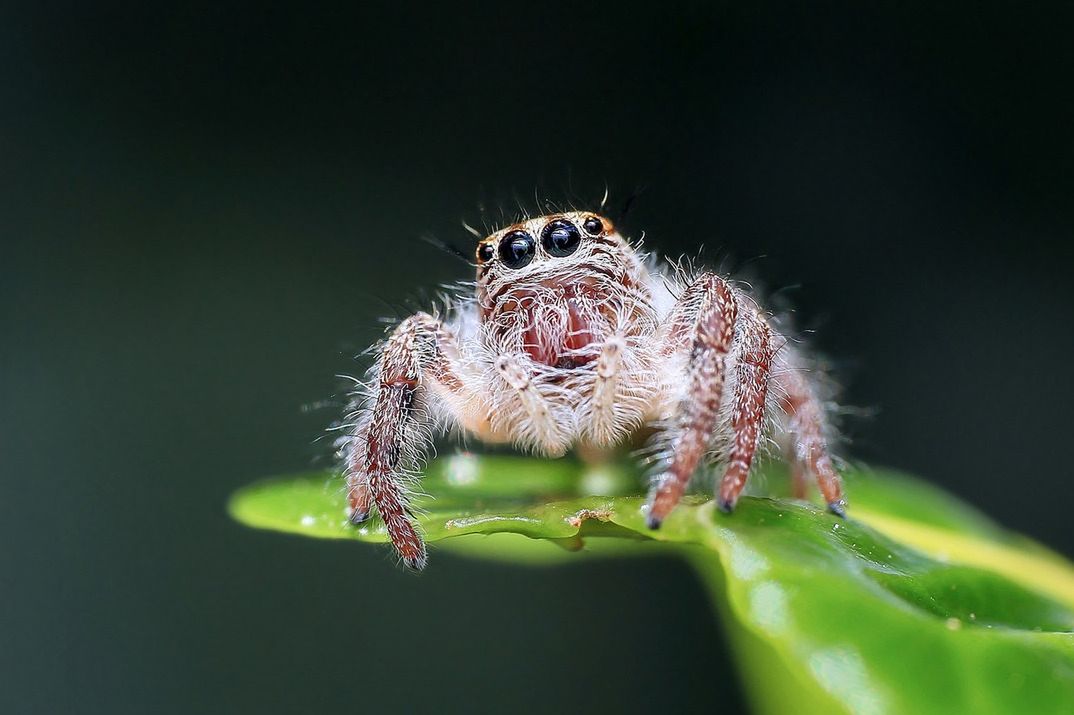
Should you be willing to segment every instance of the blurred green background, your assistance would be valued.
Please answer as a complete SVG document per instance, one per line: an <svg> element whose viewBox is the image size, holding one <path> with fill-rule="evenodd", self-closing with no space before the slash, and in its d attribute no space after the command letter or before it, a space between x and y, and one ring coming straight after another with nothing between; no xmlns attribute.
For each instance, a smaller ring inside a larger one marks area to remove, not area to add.
<svg viewBox="0 0 1074 715"><path fill-rule="evenodd" d="M471 249L461 219L479 225L535 195L595 204L608 184L613 207L642 189L622 228L672 257L699 249L713 266L742 267L788 297L847 380L846 402L877 414L849 421L850 456L921 473L1016 528L1072 556L1070 428L1074 235L1074 48L1067 4L876 5L507 3L418 7L187 3L179 7L107 3L0 5L0 556L0 710L7 712L327 712L389 709L398 699L418 711L742 709L741 695L704 597L685 566L669 560L593 563L546 571L471 562L440 553L419 579L401 572L385 550L259 534L232 523L223 511L229 492L257 477L325 464L330 449L316 438L335 415L336 374L362 370L352 357L446 282L469 278L467 267L419 239L426 234Z"/></svg>

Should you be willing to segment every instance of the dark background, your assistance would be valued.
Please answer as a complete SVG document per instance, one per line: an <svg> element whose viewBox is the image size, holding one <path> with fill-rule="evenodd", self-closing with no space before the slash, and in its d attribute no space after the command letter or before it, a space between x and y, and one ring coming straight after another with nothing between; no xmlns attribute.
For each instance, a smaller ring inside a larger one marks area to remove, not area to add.
<svg viewBox="0 0 1074 715"><path fill-rule="evenodd" d="M325 448L312 442L334 414L316 407L336 390L335 373L358 371L351 357L439 283L468 277L467 268L418 239L425 233L471 248L461 224L534 196L595 202L608 184L613 207L644 188L623 229L665 254L697 252L729 268L746 264L772 288L790 287L803 323L849 377L846 402L878 412L851 425L850 457L904 468L936 481L1011 526L1071 555L1070 377L1074 205L1074 13L1060 4L847 5L506 3L471 6L265 9L260 3L148 8L138 4L0 7L0 580L0 708L6 712L384 712L396 708L493 711L737 709L741 698L704 598L685 567L669 560L579 565L545 571L469 562L440 552L420 579L402 573L383 550L248 531L229 521L223 509L230 491L262 475L305 469Z"/></svg>

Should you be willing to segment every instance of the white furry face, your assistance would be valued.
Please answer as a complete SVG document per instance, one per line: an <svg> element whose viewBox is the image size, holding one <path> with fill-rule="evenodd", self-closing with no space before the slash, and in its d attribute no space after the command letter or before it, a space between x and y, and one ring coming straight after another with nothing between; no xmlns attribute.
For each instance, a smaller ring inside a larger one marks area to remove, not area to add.
<svg viewBox="0 0 1074 715"><path fill-rule="evenodd" d="M534 363L551 368L572 369L596 361L601 343L615 334L626 338L654 325L651 293L645 282L645 269L629 244L618 234L608 219L587 212L571 212L532 219L504 228L480 242L477 249L478 265L477 297L484 338L491 349L527 355Z"/></svg>

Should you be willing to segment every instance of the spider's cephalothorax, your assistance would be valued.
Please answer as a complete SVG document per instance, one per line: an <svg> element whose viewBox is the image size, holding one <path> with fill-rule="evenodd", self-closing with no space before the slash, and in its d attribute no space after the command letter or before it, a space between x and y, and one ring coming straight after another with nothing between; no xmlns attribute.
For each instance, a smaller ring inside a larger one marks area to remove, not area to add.
<svg viewBox="0 0 1074 715"><path fill-rule="evenodd" d="M657 468L646 513L650 528L657 528L679 500L700 463L715 458L726 466L717 496L719 508L730 512L744 486L757 450L771 423L792 465L797 495L804 495L809 474L815 478L832 512L844 513L840 480L828 452L826 418L803 357L779 334L751 297L721 276L661 267L641 256L605 218L583 211L532 218L498 231L477 244L477 295L450 307L443 318L419 312L401 323L383 344L369 380L358 392L340 451L345 463L352 522L364 521L376 507L396 548L408 567L423 568L426 549L408 511L407 488L435 432L456 427L487 443L510 443L554 457L577 445L592 453L621 445L643 430L650 432Z"/></svg>

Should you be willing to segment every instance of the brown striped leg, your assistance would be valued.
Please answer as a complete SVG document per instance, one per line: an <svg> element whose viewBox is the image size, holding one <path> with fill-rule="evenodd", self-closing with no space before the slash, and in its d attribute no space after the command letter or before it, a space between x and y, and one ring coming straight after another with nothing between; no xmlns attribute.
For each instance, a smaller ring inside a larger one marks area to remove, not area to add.
<svg viewBox="0 0 1074 715"><path fill-rule="evenodd" d="M668 326L662 352L666 356L683 349L691 348L695 342L700 315L710 308L706 307L712 302L717 283L726 285L722 279L715 275L706 273L701 275L687 286L678 298L667 319Z"/></svg>
<svg viewBox="0 0 1074 715"><path fill-rule="evenodd" d="M744 311L740 318L739 341L739 356L736 366L736 379L732 418L733 440L730 451L726 470L718 491L718 507L725 512L731 512L745 485L765 422L768 386L772 360L771 331L765 322L755 311Z"/></svg>
<svg viewBox="0 0 1074 715"><path fill-rule="evenodd" d="M796 370L788 370L777 378L782 386L784 395L780 405L788 418L788 428L794 438L794 469L812 473L831 512L841 517L846 516L846 502L843 496L841 481L832 461L824 435L825 418L822 406L816 398L805 376Z"/></svg>
<svg viewBox="0 0 1074 715"><path fill-rule="evenodd" d="M460 372L453 366L456 354L452 337L437 320L426 314L417 314L400 324L386 342L380 357L379 383L371 413L355 435L348 480L352 521L359 522L368 516L370 501L374 503L395 548L407 566L419 570L424 567L427 558L425 545L410 516L406 493L402 483L405 456L423 448L424 444L408 444L420 431L415 408L416 399L429 395L428 389L419 394L427 381L434 381L453 393L464 389Z"/></svg>
<svg viewBox="0 0 1074 715"><path fill-rule="evenodd" d="M671 460L666 472L657 479L650 501L647 522L650 529L657 529L680 500L691 477L707 449L715 429L722 397L726 356L730 350L738 308L735 296L726 282L713 274L703 275L684 292L675 311L669 338L674 341L692 339L688 370L689 392L679 409L671 445ZM696 311L690 333L683 334L684 315L691 309Z"/></svg>

